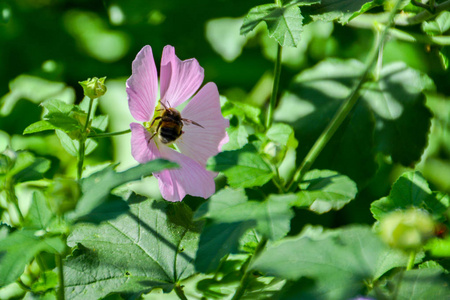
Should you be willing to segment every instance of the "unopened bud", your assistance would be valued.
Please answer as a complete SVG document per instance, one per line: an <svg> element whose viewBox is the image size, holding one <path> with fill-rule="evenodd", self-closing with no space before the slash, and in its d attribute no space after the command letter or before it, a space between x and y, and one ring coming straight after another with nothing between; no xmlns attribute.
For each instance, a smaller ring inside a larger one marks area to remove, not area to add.
<svg viewBox="0 0 450 300"><path fill-rule="evenodd" d="M104 84L106 77L99 78L95 77L91 79L89 78L88 80L80 82L78 83L83 87L84 93L84 95L92 99L98 98L102 96L106 93L107 89L105 85Z"/></svg>
<svg viewBox="0 0 450 300"><path fill-rule="evenodd" d="M268 142L265 146L263 151L264 153L269 159L272 163L277 164L281 162L284 158L286 153L286 146L276 143L272 142Z"/></svg>
<svg viewBox="0 0 450 300"><path fill-rule="evenodd" d="M427 240L433 236L435 225L430 215L425 211L418 209L409 209L404 211L395 211L389 214L380 221L380 231L382 239L393 248L397 248L408 251L420 249L425 244Z"/></svg>

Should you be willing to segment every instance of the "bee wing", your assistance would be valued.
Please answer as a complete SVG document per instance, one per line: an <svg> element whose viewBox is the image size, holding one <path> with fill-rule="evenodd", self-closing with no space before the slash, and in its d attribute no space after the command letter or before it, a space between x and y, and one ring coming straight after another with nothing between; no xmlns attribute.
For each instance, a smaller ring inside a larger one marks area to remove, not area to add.
<svg viewBox="0 0 450 300"><path fill-rule="evenodd" d="M182 121L187 125L191 125L192 124L198 126L202 128L204 128L203 126L196 122L188 119L184 119L183 117Z"/></svg>

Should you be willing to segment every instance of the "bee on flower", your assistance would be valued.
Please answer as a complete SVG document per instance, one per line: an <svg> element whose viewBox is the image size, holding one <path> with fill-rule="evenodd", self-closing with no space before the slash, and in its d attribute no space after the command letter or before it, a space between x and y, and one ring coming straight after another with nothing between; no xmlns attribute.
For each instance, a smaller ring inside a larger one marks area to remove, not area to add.
<svg viewBox="0 0 450 300"><path fill-rule="evenodd" d="M158 158L163 158L177 163L181 168L162 171L154 174L158 181L162 197L169 201L181 201L186 194L206 198L210 197L215 191L214 179L217 174L205 169L207 160L221 151L222 145L228 142L228 136L226 130L230 122L221 115L219 92L216 85L210 81L197 92L204 79L204 71L195 58L182 61L176 56L174 47L168 45L163 50L160 69L159 86L159 98L158 94L158 75L151 47L146 45L137 55L132 64L132 75L127 81L126 89L130 111L134 119L142 123L131 123L131 149L133 157L141 164ZM180 112L177 107L192 98Z"/></svg>

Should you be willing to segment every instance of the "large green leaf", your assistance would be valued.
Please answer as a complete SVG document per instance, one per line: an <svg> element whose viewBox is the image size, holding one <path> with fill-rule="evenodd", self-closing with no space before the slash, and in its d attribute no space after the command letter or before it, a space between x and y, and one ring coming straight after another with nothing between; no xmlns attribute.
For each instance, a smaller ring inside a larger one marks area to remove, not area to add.
<svg viewBox="0 0 450 300"><path fill-rule="evenodd" d="M229 185L236 188L243 187L247 187L260 186L269 181L274 175L271 168L261 157L254 146L250 144L239 150L227 151L222 152L208 160L207 166L209 170L223 172L227 178Z"/></svg>
<svg viewBox="0 0 450 300"><path fill-rule="evenodd" d="M305 9L305 13L313 18L313 20L329 21L338 20L341 24L345 24L351 19L373 7L380 4L378 0L373 1L369 0L342 0L338 1L334 0L321 0L321 3L310 8Z"/></svg>
<svg viewBox="0 0 450 300"><path fill-rule="evenodd" d="M61 253L65 248L65 243L58 237L40 237L36 236L34 230L21 230L15 232L0 240L0 286L4 286L16 280L23 272L26 265L31 261L34 256L43 251L53 253Z"/></svg>
<svg viewBox="0 0 450 300"><path fill-rule="evenodd" d="M149 176L154 172L158 172L167 169L177 167L177 164L161 159L157 159L134 167L122 172L118 172L114 171L114 166L109 166L102 170L91 175L81 181L81 187L83 194L80 199L75 210L67 215L68 218L72 220L76 219L90 213L94 209L103 203L108 197L112 189L127 182L141 179L142 177Z"/></svg>
<svg viewBox="0 0 450 300"><path fill-rule="evenodd" d="M313 287L315 294L319 294L321 299L351 299L366 289L364 284L369 284L394 267L403 266L407 264L407 256L399 252L395 252L387 247L372 231L369 227L361 226L354 226L336 230L332 230L321 233L315 232L284 240L267 248L254 262L251 266L252 269L258 270L268 275L278 276L289 280L296 281L303 277L307 277L313 279L315 283ZM294 289L301 289L301 286L294 286Z"/></svg>
<svg viewBox="0 0 450 300"><path fill-rule="evenodd" d="M177 203L173 204L165 201L146 200L130 204L130 211L116 219L111 221L103 222L99 225L87 224L79 224L68 238L68 244L72 247L77 247L65 263L65 276L66 298L71 299L98 299L115 292L137 293L147 291L157 287L170 290L174 284L194 274L194 267L193 263L197 249L200 228L200 224L191 223L192 213L184 203Z"/></svg>
<svg viewBox="0 0 450 300"><path fill-rule="evenodd" d="M43 178L43 174L50 168L50 161L47 159L39 157L35 157L35 155L30 152L26 151L18 151L13 154L15 157L13 165L11 169L7 172L9 177L10 175L14 182L21 182L37 180Z"/></svg>
<svg viewBox="0 0 450 300"><path fill-rule="evenodd" d="M363 97L374 113L377 123L375 134L375 140L378 150L386 154L391 155L393 160L402 164L408 166L419 160L427 143L427 138L430 127L431 112L425 105L425 96L421 91L432 88L433 84L427 77L408 67L403 63L395 63L386 66L382 69L379 80L375 82L369 82L364 85Z"/></svg>
<svg viewBox="0 0 450 300"><path fill-rule="evenodd" d="M421 172L408 172L401 175L393 185L389 195L373 202L371 206L371 211L375 219L380 220L388 213L398 209L406 209L412 207L425 209L437 217L440 217L442 213L444 213L449 206L449 200L445 195L433 193L430 189L427 182L420 173Z"/></svg>
<svg viewBox="0 0 450 300"><path fill-rule="evenodd" d="M47 201L44 195L41 191L35 191L32 196L32 200L25 222L24 227L31 228L39 230L43 229L45 230L49 224L53 217L53 214L48 206Z"/></svg>
<svg viewBox="0 0 450 300"><path fill-rule="evenodd" d="M424 269L410 270L405 272L402 276L400 280L398 294L396 295L396 299L401 300L411 300L434 299L450 299L450 290L449 286L450 278L448 274L444 274L439 268L425 268Z"/></svg>
<svg viewBox="0 0 450 300"><path fill-rule="evenodd" d="M341 175L335 171L323 170L314 170L307 172L301 184L300 183L301 190L298 194L299 198L296 202L296 205L302 207L307 207L311 210L318 213L324 213L330 211L331 209L338 210L355 198L357 191L358 191L355 183L346 176Z"/></svg>

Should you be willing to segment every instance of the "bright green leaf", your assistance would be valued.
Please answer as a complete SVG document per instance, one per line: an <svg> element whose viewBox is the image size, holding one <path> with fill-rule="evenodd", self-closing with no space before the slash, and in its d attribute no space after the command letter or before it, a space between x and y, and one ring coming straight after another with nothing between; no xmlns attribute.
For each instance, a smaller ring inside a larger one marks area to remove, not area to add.
<svg viewBox="0 0 450 300"><path fill-rule="evenodd" d="M229 139L229 142L222 147L222 151L233 150L241 149L243 147L248 143L248 134L246 129L245 126L239 125L237 126L230 126L227 130L228 135Z"/></svg>
<svg viewBox="0 0 450 300"><path fill-rule="evenodd" d="M266 134L267 138L281 145L287 145L291 137L293 137L294 131L292 127L286 124L280 123L274 123L269 129Z"/></svg>
<svg viewBox="0 0 450 300"><path fill-rule="evenodd" d="M350 299L362 291L366 287L365 283L371 283L392 268L405 265L407 261L407 256L400 252L396 252L390 249L374 234L370 228L363 226L354 226L345 228L306 235L302 235L284 240L279 243L269 246L254 262L251 267L267 275L279 277L294 281L304 277L312 278L315 283L314 289L320 293L322 299Z"/></svg>
<svg viewBox="0 0 450 300"><path fill-rule="evenodd" d="M229 151L222 152L208 160L207 166L209 170L223 172L227 178L230 186L235 188L244 187L250 187L262 185L271 179L274 175L270 167L260 156L257 152L254 146L250 144L239 150Z"/></svg>
<svg viewBox="0 0 450 300"><path fill-rule="evenodd" d="M309 9L305 10L306 15L310 15L314 21L329 21L338 20L338 22L344 25L351 19L371 8L373 6L366 6L370 4L371 0L342 0L338 1L334 0L322 0L320 4L314 6ZM371 1L376 3L378 1Z"/></svg>
<svg viewBox="0 0 450 300"><path fill-rule="evenodd" d="M68 244L72 247L77 247L64 265L66 294L67 299L96 299L104 297L111 293L118 292L137 293L147 291L157 287L166 290L172 289L174 284L194 274L194 267L193 263L199 238L200 224L191 223L192 213L184 203L171 203L164 201L146 200L130 203L130 211L114 220L103 222L99 225L87 224L79 224L68 238Z"/></svg>
<svg viewBox="0 0 450 300"><path fill-rule="evenodd" d="M42 229L46 229L53 217L53 214L48 206L46 198L40 190L33 192L31 205L28 211L25 222L24 227L31 228L39 230Z"/></svg>
<svg viewBox="0 0 450 300"><path fill-rule="evenodd" d="M64 132L60 130L56 130L56 134L58 137L64 149L70 154L75 157L77 157L79 153L79 141L77 140L72 139L69 135ZM88 155L94 151L98 144L94 139L89 138L86 140L85 149L85 155Z"/></svg>
<svg viewBox="0 0 450 300"><path fill-rule="evenodd" d="M12 169L7 174L12 177L15 182L21 182L37 180L43 178L43 174L50 168L50 161L44 158L39 157L35 157L31 152L25 151L19 151L15 153L16 157L14 165Z"/></svg>
<svg viewBox="0 0 450 300"><path fill-rule="evenodd" d="M429 187L427 182L420 173L421 172L408 172L401 175L393 185L389 196L385 197L373 202L371 206L371 211L375 219L380 220L388 213L398 209L406 209L412 207L419 208L427 210L434 215L438 217L449 207L448 199L449 198L442 194L433 194Z"/></svg>
<svg viewBox="0 0 450 300"><path fill-rule="evenodd" d="M307 173L300 185L301 191L297 194L299 198L296 203L296 205L301 207L306 206L311 210L319 214L327 212L331 210L338 210L355 198L357 191L356 184L349 178L334 171L324 170L312 170Z"/></svg>
<svg viewBox="0 0 450 300"><path fill-rule="evenodd" d="M436 18L435 20L429 21L430 22L424 21L422 24L422 30L428 34L431 35L441 35L443 34L450 29L450 12L448 11L442 11Z"/></svg>
<svg viewBox="0 0 450 300"><path fill-rule="evenodd" d="M154 172L158 172L165 169L174 168L178 165L163 159L156 159L129 169L123 172L118 172L114 171L114 166L110 166L85 178L81 182L81 186L83 194L79 201L75 210L67 215L69 219L75 219L90 213L94 209L105 201L113 188L128 182L138 180L145 176L149 176Z"/></svg>
<svg viewBox="0 0 450 300"><path fill-rule="evenodd" d="M43 251L53 253L61 253L65 247L65 243L58 237L48 237L42 238L35 236L35 232L32 230L19 230L21 231L16 231L0 241L0 287L15 281L23 272L26 264L30 262L34 256Z"/></svg>

